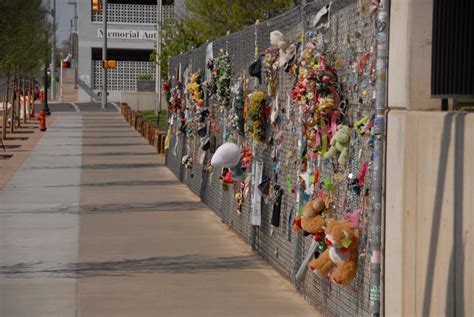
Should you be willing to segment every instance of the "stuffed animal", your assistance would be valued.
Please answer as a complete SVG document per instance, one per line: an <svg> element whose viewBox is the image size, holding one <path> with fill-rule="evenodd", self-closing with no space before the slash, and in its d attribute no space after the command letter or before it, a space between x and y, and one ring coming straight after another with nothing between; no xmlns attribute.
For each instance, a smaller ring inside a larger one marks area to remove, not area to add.
<svg viewBox="0 0 474 317"><path fill-rule="evenodd" d="M356 276L358 263L358 256L359 238L357 232L354 231L352 222L344 220L328 220L328 224L325 233L325 240L328 247L318 258L310 262L308 266L314 273L325 276L332 272L332 278L338 285L347 286L352 280Z"/></svg>
<svg viewBox="0 0 474 317"><path fill-rule="evenodd" d="M297 232L304 231L305 233L313 235L314 239L324 244L324 231L326 224L326 214L329 210L329 206L323 198L316 198L305 205L302 216L296 218L294 222L294 226L293 231Z"/></svg>
<svg viewBox="0 0 474 317"><path fill-rule="evenodd" d="M288 47L288 43L286 42L284 38L284 34L277 30L270 32L270 45L275 48L279 48L279 58L278 63L279 67L284 67L287 61L286 51Z"/></svg>
<svg viewBox="0 0 474 317"><path fill-rule="evenodd" d="M189 155L184 155L182 158L182 159L181 163L188 169L192 169L193 163L192 157Z"/></svg>
<svg viewBox="0 0 474 317"><path fill-rule="evenodd" d="M301 226L303 230L315 236L315 239L318 240L320 235L324 233L325 221L321 213L325 210L325 205L323 200L319 198L310 201L305 205L301 219Z"/></svg>
<svg viewBox="0 0 474 317"><path fill-rule="evenodd" d="M338 160L339 165L344 165L348 156L349 146L350 140L351 130L348 126L342 125L338 125L336 133L331 140L330 143L331 146L328 152L325 153L324 158L329 159L333 158L337 153L340 153Z"/></svg>

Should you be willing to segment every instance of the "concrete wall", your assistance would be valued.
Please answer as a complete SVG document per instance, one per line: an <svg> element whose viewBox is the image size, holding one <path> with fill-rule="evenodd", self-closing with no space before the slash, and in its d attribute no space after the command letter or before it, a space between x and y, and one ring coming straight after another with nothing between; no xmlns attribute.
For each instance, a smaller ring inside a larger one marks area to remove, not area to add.
<svg viewBox="0 0 474 317"><path fill-rule="evenodd" d="M389 89L388 90L390 107L395 108L401 108L413 110L429 110L440 109L440 101L437 99L431 99L430 85L431 77L431 54L432 20L432 4L433 0L407 0L399 1L391 0L389 68Z"/></svg>
<svg viewBox="0 0 474 317"><path fill-rule="evenodd" d="M121 102L126 103L133 109L137 111L155 110L156 96L155 92L121 92Z"/></svg>
<svg viewBox="0 0 474 317"><path fill-rule="evenodd" d="M121 102L126 103L133 109L137 111L155 110L156 95L155 92L122 92L120 97ZM167 104L166 97L162 94L161 107L162 110L166 110Z"/></svg>
<svg viewBox="0 0 474 317"><path fill-rule="evenodd" d="M431 98L430 91L432 0L391 1L391 9L388 106L392 110L388 113L386 187L385 243L385 316L474 316L474 264L472 235L474 226L472 213L474 209L474 114L446 112L439 112L440 100Z"/></svg>
<svg viewBox="0 0 474 317"><path fill-rule="evenodd" d="M406 111L391 111L388 120L387 188L386 231L385 261L386 265L385 285L386 315L421 316L470 316L474 315L474 273L474 246L472 234L474 229L474 177L474 114Z"/></svg>
<svg viewBox="0 0 474 317"><path fill-rule="evenodd" d="M97 30L104 28L102 23L91 22L91 10L90 1L78 1L78 17L79 47L78 75L79 79L89 78L89 85L90 87L93 79L93 70L91 58L91 49L94 47L101 48L103 44L103 39L97 37ZM149 50L154 49L155 41L151 40L144 40L108 39L108 48L138 49ZM142 24L108 23L109 29L115 29L126 30L130 29L137 30L156 31L155 25L149 24ZM117 91L109 91L109 99L116 102L120 101L121 92ZM89 95L83 90L79 88L79 101L90 101Z"/></svg>

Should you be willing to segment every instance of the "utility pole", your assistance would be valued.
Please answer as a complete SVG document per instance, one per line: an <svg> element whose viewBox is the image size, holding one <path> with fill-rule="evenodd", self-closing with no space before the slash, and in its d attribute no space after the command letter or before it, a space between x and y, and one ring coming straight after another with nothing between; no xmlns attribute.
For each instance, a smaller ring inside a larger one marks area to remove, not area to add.
<svg viewBox="0 0 474 317"><path fill-rule="evenodd" d="M78 61L77 54L78 46L77 48L78 27L77 22L78 18L77 11L77 1L75 0L69 0L68 4L74 6L74 13L72 30L71 35L72 60L73 60L75 71L75 87L77 90L78 80Z"/></svg>
<svg viewBox="0 0 474 317"><path fill-rule="evenodd" d="M158 118L158 124L162 108L161 99L162 92L161 79L161 65L160 60L162 41L162 0L157 0L157 33L156 40L157 38L156 47L156 86L155 84L156 95L155 112Z"/></svg>
<svg viewBox="0 0 474 317"><path fill-rule="evenodd" d="M44 97L42 109L46 112L44 113L49 116L51 114L50 111L48 103L48 92L47 94L48 86L48 78L47 74L48 66L47 62L45 62L44 69Z"/></svg>
<svg viewBox="0 0 474 317"><path fill-rule="evenodd" d="M63 93L63 59L61 56L60 63L60 95L59 99L61 103L64 102Z"/></svg>
<svg viewBox="0 0 474 317"><path fill-rule="evenodd" d="M42 108L47 116L51 115L48 103L48 92L47 94L48 88L48 72L47 53L45 57L44 74L44 88L43 103ZM48 33L46 33L45 40L47 43L48 41Z"/></svg>
<svg viewBox="0 0 474 317"><path fill-rule="evenodd" d="M102 16L103 20L103 38L102 61L102 81L103 85L102 94L102 98L101 111L107 111L107 69L105 66L105 64L107 60L107 0L103 0L102 5L102 12L103 12Z"/></svg>
<svg viewBox="0 0 474 317"><path fill-rule="evenodd" d="M51 100L55 100L56 98L56 78L55 74L56 70L55 68L56 42L56 0L52 0L53 2L53 9L51 10L53 21L53 38L51 54Z"/></svg>

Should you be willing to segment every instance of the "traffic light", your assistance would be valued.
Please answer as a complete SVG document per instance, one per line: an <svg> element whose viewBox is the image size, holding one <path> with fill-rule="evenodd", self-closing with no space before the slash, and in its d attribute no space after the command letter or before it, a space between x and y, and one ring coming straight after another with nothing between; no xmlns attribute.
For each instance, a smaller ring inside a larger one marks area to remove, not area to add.
<svg viewBox="0 0 474 317"><path fill-rule="evenodd" d="M102 66L103 68L112 69L116 68L116 60L104 60L106 61L102 61Z"/></svg>
<svg viewBox="0 0 474 317"><path fill-rule="evenodd" d="M107 68L115 69L116 67L116 60L107 60Z"/></svg>
<svg viewBox="0 0 474 317"><path fill-rule="evenodd" d="M101 0L92 0L92 12L97 13L99 13L101 9Z"/></svg>

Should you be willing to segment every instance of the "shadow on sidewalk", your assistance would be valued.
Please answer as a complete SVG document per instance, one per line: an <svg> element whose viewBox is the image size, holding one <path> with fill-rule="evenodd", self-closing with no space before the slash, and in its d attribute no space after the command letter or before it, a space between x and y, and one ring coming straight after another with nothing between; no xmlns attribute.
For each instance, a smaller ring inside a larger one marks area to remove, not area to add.
<svg viewBox="0 0 474 317"><path fill-rule="evenodd" d="M40 210L37 205L34 209L29 210L24 206L19 206L18 209L9 209L6 206L0 213L1 217L23 214L74 214L78 215L99 214L117 214L130 213L147 212L151 213L156 212L194 211L201 210L207 210L208 208L201 202L168 201L168 202L159 201L159 202L142 203L136 202L132 202L124 204L115 203L109 204L99 204L79 205L81 206L65 204L54 207L48 207L48 209Z"/></svg>
<svg viewBox="0 0 474 317"><path fill-rule="evenodd" d="M257 255L244 256L216 257L193 254L189 255L166 257L153 257L141 259L125 259L117 261L93 262L85 262L58 264L52 267L48 267L40 268L45 265L41 262L20 263L12 265L0 266L0 276L8 278L30 278L37 277L38 275L57 278L78 278L108 276L124 276L132 274L153 273L186 274L232 270L241 269L257 269L262 267L262 261Z"/></svg>
<svg viewBox="0 0 474 317"><path fill-rule="evenodd" d="M165 166L164 163L116 163L112 164L93 164L89 165L81 164L83 165L60 166L38 166L26 167L23 169L32 169L36 170L41 169L41 170L48 169L122 169L145 168L154 168L161 167Z"/></svg>

